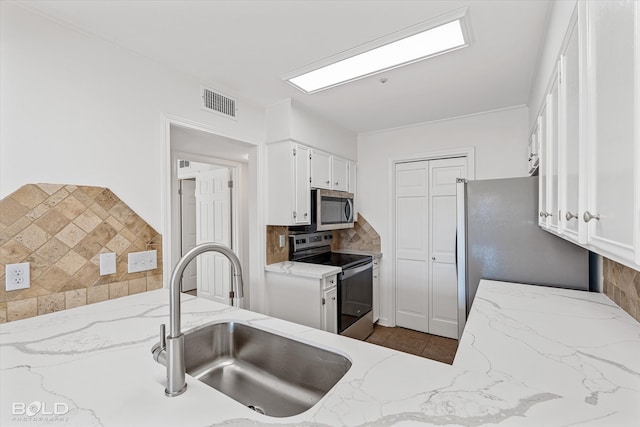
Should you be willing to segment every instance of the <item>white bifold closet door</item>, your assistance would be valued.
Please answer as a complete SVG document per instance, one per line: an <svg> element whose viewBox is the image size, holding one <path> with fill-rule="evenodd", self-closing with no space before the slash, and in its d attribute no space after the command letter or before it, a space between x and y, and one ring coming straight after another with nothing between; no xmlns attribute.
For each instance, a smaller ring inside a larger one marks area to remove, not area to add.
<svg viewBox="0 0 640 427"><path fill-rule="evenodd" d="M456 179L466 177L466 158L460 157L395 164L395 216L396 220L395 265L396 300L396 325L414 330L454 338L458 337L457 300L457 284L455 258L456 224Z"/></svg>

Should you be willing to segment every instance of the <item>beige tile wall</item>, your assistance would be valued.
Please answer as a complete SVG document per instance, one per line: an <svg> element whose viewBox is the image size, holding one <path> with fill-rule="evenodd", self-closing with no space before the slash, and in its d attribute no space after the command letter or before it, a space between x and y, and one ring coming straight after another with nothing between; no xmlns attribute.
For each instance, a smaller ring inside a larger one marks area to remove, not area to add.
<svg viewBox="0 0 640 427"><path fill-rule="evenodd" d="M51 184L28 184L0 201L0 323L21 319L155 289L162 288L162 237L113 193L108 188ZM23 290L5 291L5 264L30 262L31 287ZM158 268L151 271L128 274L127 269L128 253L154 249L158 251ZM99 254L116 252L117 273L105 276L99 276Z"/></svg>
<svg viewBox="0 0 640 427"><path fill-rule="evenodd" d="M266 264L272 264L289 260L289 248L288 227L284 226L267 226L266 251ZM285 235L285 246L281 248L279 246L279 235Z"/></svg>
<svg viewBox="0 0 640 427"><path fill-rule="evenodd" d="M381 252L381 243L379 234L375 230L359 212L357 222L355 222L354 227L349 229L337 230L333 232L332 250L345 249L358 251L377 252Z"/></svg>
<svg viewBox="0 0 640 427"><path fill-rule="evenodd" d="M604 293L628 313L637 320L640 321L640 272L611 260L603 257Z"/></svg>

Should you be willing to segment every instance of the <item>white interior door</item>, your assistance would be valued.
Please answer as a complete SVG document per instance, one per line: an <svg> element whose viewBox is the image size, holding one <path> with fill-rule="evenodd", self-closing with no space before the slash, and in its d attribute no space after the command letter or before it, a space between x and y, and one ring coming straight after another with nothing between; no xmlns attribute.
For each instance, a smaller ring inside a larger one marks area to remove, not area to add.
<svg viewBox="0 0 640 427"><path fill-rule="evenodd" d="M458 338L458 317L457 280L455 259L456 223L456 179L466 177L466 158L441 159L395 164L395 196L396 230L395 271L396 293L396 325L423 332L454 338Z"/></svg>
<svg viewBox="0 0 640 427"><path fill-rule="evenodd" d="M453 158L429 161L429 234L428 238L430 255L429 282L429 333L456 339L458 338L457 276L455 256L456 246L456 184L457 178L466 178L466 158Z"/></svg>
<svg viewBox="0 0 640 427"><path fill-rule="evenodd" d="M396 301L396 325L424 332L429 332L428 297L428 232L428 217L429 207L428 192L429 188L428 179L428 161L397 164L395 169L396 211L396 240L395 263Z"/></svg>
<svg viewBox="0 0 640 427"><path fill-rule="evenodd" d="M181 255L183 255L192 248L196 246L197 239L196 214L196 200L195 196L196 186L196 181L193 179L185 179L180 181L181 219ZM181 291L185 292L197 289L197 270L196 263L193 262L188 265L183 274Z"/></svg>
<svg viewBox="0 0 640 427"><path fill-rule="evenodd" d="M221 168L212 171L201 173L196 177L196 205L197 243L214 242L230 246L231 231L230 208L229 169ZM230 266L228 260L222 255L215 253L203 253L197 259L197 296L214 300L225 304L229 304L230 278Z"/></svg>

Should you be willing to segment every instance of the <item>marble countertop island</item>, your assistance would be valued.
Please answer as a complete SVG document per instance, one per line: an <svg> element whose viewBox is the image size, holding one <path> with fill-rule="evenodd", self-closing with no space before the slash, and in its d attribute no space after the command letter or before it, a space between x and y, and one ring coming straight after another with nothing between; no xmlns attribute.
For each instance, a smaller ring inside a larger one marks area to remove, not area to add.
<svg viewBox="0 0 640 427"><path fill-rule="evenodd" d="M211 322L238 321L343 354L352 361L352 366L343 378L312 408L296 416L277 418L261 415L189 376L187 380L189 387L184 394L173 398L164 397L166 368L153 361L150 349L158 340L159 324L168 322L168 290L159 290L0 325L0 426L62 425L69 426L199 426L216 425L245 426L274 424L292 426L373 426L377 425L478 426L490 425L511 426L610 426L611 409L511 380L505 377L474 372L240 309L189 296L182 296L182 331Z"/></svg>
<svg viewBox="0 0 640 427"><path fill-rule="evenodd" d="M640 324L603 294L564 289L481 280L454 362L454 366L484 373L497 381L503 380L559 395L578 399L595 407L603 408L611 414L603 424L613 426L640 426Z"/></svg>

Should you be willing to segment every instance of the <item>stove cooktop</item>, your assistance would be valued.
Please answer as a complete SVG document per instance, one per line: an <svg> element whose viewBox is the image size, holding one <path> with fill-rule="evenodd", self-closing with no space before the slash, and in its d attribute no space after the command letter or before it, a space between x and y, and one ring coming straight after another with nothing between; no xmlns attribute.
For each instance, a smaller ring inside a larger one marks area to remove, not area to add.
<svg viewBox="0 0 640 427"><path fill-rule="evenodd" d="M367 255L349 254L343 253L330 252L299 259L296 261L324 265L337 266L345 269L355 267L359 265L364 264L372 260L372 256Z"/></svg>

